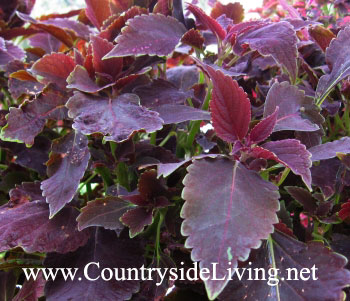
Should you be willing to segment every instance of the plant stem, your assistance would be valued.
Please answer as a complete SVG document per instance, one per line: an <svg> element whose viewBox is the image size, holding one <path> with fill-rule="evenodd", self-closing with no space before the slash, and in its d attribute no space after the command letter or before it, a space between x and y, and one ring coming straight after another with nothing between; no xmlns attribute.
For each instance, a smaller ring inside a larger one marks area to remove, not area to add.
<svg viewBox="0 0 350 301"><path fill-rule="evenodd" d="M286 167L283 172L281 177L277 185L277 186L281 186L287 177L290 171L290 169Z"/></svg>
<svg viewBox="0 0 350 301"><path fill-rule="evenodd" d="M150 134L150 144L155 145L156 145L157 132L154 132Z"/></svg>
<svg viewBox="0 0 350 301"><path fill-rule="evenodd" d="M157 266L159 266L160 258L161 258L160 241L160 233L161 227L163 223L165 215L165 213L163 210L159 210L159 220L157 226L156 239L155 246L157 262Z"/></svg>
<svg viewBox="0 0 350 301"><path fill-rule="evenodd" d="M272 265L272 267L276 272L277 268L274 252L273 240L271 235L270 234L267 240L268 242L268 246L270 253L270 258ZM276 292L277 300L281 300L280 295L279 287L280 286L276 285Z"/></svg>
<svg viewBox="0 0 350 301"><path fill-rule="evenodd" d="M168 132L170 133L160 142L159 146L163 147L168 141L172 136L177 136L177 133L174 131L170 131L172 132Z"/></svg>

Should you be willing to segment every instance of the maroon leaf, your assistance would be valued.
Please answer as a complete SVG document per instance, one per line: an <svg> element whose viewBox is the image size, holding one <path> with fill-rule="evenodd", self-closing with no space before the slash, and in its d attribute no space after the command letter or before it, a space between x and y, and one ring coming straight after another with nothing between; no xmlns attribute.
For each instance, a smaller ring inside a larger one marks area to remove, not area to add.
<svg viewBox="0 0 350 301"><path fill-rule="evenodd" d="M1 130L1 139L9 141L22 142L26 143L28 145L32 145L34 142L34 138L42 131L47 119L61 120L66 118L67 112L65 105L68 95L53 85L49 85L45 89L35 100L26 100L19 108L11 107L10 112L7 116L7 125Z"/></svg>
<svg viewBox="0 0 350 301"><path fill-rule="evenodd" d="M287 81L282 83L276 83L270 88L265 102L264 113L264 118L274 113L278 105L279 109L277 117L277 122L274 131L288 130L309 131L315 131L319 129L319 126L315 123L322 123L323 119L318 110L311 97L305 96L305 92L299 89L295 86L290 85Z"/></svg>
<svg viewBox="0 0 350 301"><path fill-rule="evenodd" d="M94 26L99 29L102 27L104 21L110 17L111 13L109 2L111 1L107 0L85 0L86 4L86 15Z"/></svg>
<svg viewBox="0 0 350 301"><path fill-rule="evenodd" d="M72 36L69 32L64 29L50 24L46 24L34 19L28 15L26 14L21 13L17 11L18 12L16 12L19 18L26 22L29 22L34 29L37 29L42 30L47 32L63 43L68 47L73 47L74 42Z"/></svg>
<svg viewBox="0 0 350 301"><path fill-rule="evenodd" d="M9 300L13 297L16 289L18 278L14 271L15 270L3 271L4 270L0 271L0 296L2 300L6 300L6 298L11 298L7 300Z"/></svg>
<svg viewBox="0 0 350 301"><path fill-rule="evenodd" d="M74 96L70 98L67 104L69 111L69 116L74 119L73 127L78 130L87 135L99 132L106 135L104 139L108 141L114 141L119 142L127 139L134 131L138 131L143 129L148 132L152 132L161 129L163 121L158 117L158 113L150 111L139 105L139 99L137 95L133 94L123 94L113 99L100 96L92 96L86 95L80 92L75 92Z"/></svg>
<svg viewBox="0 0 350 301"><path fill-rule="evenodd" d="M40 297L44 296L44 287L46 282L43 278L41 273L40 272L36 280L32 279L28 280L25 281L22 287L18 293L12 300L13 301L37 301Z"/></svg>
<svg viewBox="0 0 350 301"><path fill-rule="evenodd" d="M144 262L143 256L144 250L140 242L136 239L132 239L122 237L118 237L115 231L105 230L102 228L96 228L94 234L86 245L75 252L62 255L54 254L48 254L44 262L45 267L50 268L74 268L78 269L76 276L73 281L65 281L59 272L55 280L47 282L45 289L47 300L129 300L139 289L139 281L135 280L116 280L113 276L110 281L104 281L101 276L101 271L105 269L115 269L120 271L130 269L140 269ZM97 280L92 281L86 278L84 274L84 268L87 268L88 278ZM92 262L97 264L87 265ZM121 272L117 277L122 277Z"/></svg>
<svg viewBox="0 0 350 301"><path fill-rule="evenodd" d="M289 186L284 188L287 190L287 191L295 200L301 204L306 212L312 214L316 213L316 211L318 207L318 203L317 199L315 199L309 191L297 186Z"/></svg>
<svg viewBox="0 0 350 301"><path fill-rule="evenodd" d="M206 28L209 28L220 40L224 40L226 36L226 32L216 20L209 16L200 8L192 4L189 4L187 8L196 18L199 23Z"/></svg>
<svg viewBox="0 0 350 301"><path fill-rule="evenodd" d="M327 159L333 158L337 156L337 153L341 153L348 154L350 153L350 137L343 137L335 141L322 144L312 147L308 150L312 155L312 161L326 160Z"/></svg>
<svg viewBox="0 0 350 301"><path fill-rule="evenodd" d="M181 66L174 67L167 70L166 75L168 81L169 81L182 91L187 91L191 88L196 84L198 83L199 77L199 72L197 67L195 66L185 66L181 65Z"/></svg>
<svg viewBox="0 0 350 301"><path fill-rule="evenodd" d="M253 144L261 142L268 138L271 134L272 133L277 121L277 116L279 107L277 105L275 112L260 121L250 132L248 138L250 144Z"/></svg>
<svg viewBox="0 0 350 301"><path fill-rule="evenodd" d="M328 29L323 26L313 26L308 30L310 35L316 42L321 48L325 53L326 50L329 46L331 41L336 37L333 32L329 29Z"/></svg>
<svg viewBox="0 0 350 301"><path fill-rule="evenodd" d="M167 56L173 51L183 35L186 31L184 25L172 17L158 14L145 15L137 16L132 19L128 20L127 25L120 36L118 36L116 40L117 44L113 50L104 57L104 59L134 55L146 55L144 54L152 55Z"/></svg>
<svg viewBox="0 0 350 301"><path fill-rule="evenodd" d="M276 61L287 69L294 82L297 76L297 39L295 31L290 23L283 21L267 24L265 26L246 30L245 32L237 37L236 45L234 47L235 52L240 55L244 54L246 48L242 46L249 44L250 49L258 51L261 55L271 55Z"/></svg>
<svg viewBox="0 0 350 301"><path fill-rule="evenodd" d="M132 209L128 211L122 216L120 220L127 226L129 227L130 231L130 238L134 237L141 232L142 232L145 226L152 224L153 220L153 218L152 209L148 209L141 207L137 207L139 208Z"/></svg>
<svg viewBox="0 0 350 301"><path fill-rule="evenodd" d="M33 36L28 39L32 47L39 48L43 49L48 55L52 52L58 52L61 44L61 42L51 35L47 33L40 33Z"/></svg>
<svg viewBox="0 0 350 301"><path fill-rule="evenodd" d="M312 165L311 156L310 152L307 151L305 145L301 144L299 140L291 139L284 140L268 142L262 145L262 149L263 148L273 153L273 155L277 157L279 162L291 169L294 174L301 176L304 182L309 189L312 190L311 185L311 174L310 169ZM262 157L269 160L273 158L268 158Z"/></svg>
<svg viewBox="0 0 350 301"><path fill-rule="evenodd" d="M219 298L221 300L266 300L270 299L291 300L343 300L345 295L342 289L350 283L350 272L344 268L346 261L345 257L333 252L327 247L320 242L313 241L306 244L296 240L289 236L280 232L275 232L272 236L272 243L273 253L266 243L259 249L256 255L256 259L246 268L251 268L253 271L260 268L268 270L271 266L271 259L275 264L274 268L278 269L278 277L271 277L277 280L270 282L274 285L268 285L266 281L254 281L248 280L247 274L243 276L242 282L235 278ZM294 281L294 272L290 273L290 269L301 271L301 267L309 270L304 282L299 277L299 281ZM292 279L288 280L288 272L290 275ZM275 296L270 298L266 296ZM313 279L314 275L317 280Z"/></svg>
<svg viewBox="0 0 350 301"><path fill-rule="evenodd" d="M199 30L192 29L185 33L181 39L181 42L184 44L200 49L202 49L205 41L204 37L202 35Z"/></svg>
<svg viewBox="0 0 350 301"><path fill-rule="evenodd" d="M51 53L53 54L46 55L42 58L36 62L34 64L31 69L32 73L40 76L44 78L40 82L47 84L52 82L58 85L63 88L67 87L66 86L66 80L67 78L73 70L76 64L72 58L62 53Z"/></svg>
<svg viewBox="0 0 350 301"><path fill-rule="evenodd" d="M93 31L86 25L78 21L66 18L53 18L41 22L44 24L54 25L63 29L67 29L72 31L79 37L87 41L89 40L89 36Z"/></svg>
<svg viewBox="0 0 350 301"><path fill-rule="evenodd" d="M3 251L11 249L17 246L22 247L27 252L52 252L65 253L73 251L87 242L90 233L85 231L79 232L77 228L77 224L75 220L79 212L75 209L71 207L66 207L58 214L53 218L49 220L49 209L47 204L42 201L33 201L14 206L7 204L0 207L0 250Z"/></svg>
<svg viewBox="0 0 350 301"><path fill-rule="evenodd" d="M71 133L61 138L54 140L52 146L52 150L49 161L47 163L48 168L47 171L49 177L50 178L42 182L41 187L42 190L47 202L50 206L50 219L65 206L65 204L70 202L73 198L78 188L81 178L83 177L89 161L90 155L88 147L88 140L85 136L78 132L72 131Z"/></svg>
<svg viewBox="0 0 350 301"><path fill-rule="evenodd" d="M25 52L20 48L16 46L10 41L5 41L1 36L0 38L0 66L5 65L15 60L23 60L25 57Z"/></svg>
<svg viewBox="0 0 350 301"><path fill-rule="evenodd" d="M114 45L106 40L101 38L97 36L91 36L92 47L93 57L93 64L95 72L101 73L103 74L107 74L111 76L114 81L119 74L120 74L123 68L123 58L114 58L106 60L102 60L103 57L113 49Z"/></svg>
<svg viewBox="0 0 350 301"><path fill-rule="evenodd" d="M128 210L133 207L133 205L121 199L116 197L109 196L104 198L100 198L90 202L88 202L86 206L82 208L81 212L77 219L79 231L80 230L93 226L100 226L106 229L115 230L121 230L124 228L123 224L119 221L120 217Z"/></svg>
<svg viewBox="0 0 350 301"><path fill-rule="evenodd" d="M33 201L39 201L37 200L45 201L45 199L42 195L42 192L40 188L40 183L41 182L38 181L34 182L24 182L20 185L16 185L16 187L10 190L9 194L10 196L9 207L12 207Z"/></svg>
<svg viewBox="0 0 350 301"><path fill-rule="evenodd" d="M186 201L181 212L181 217L185 219L182 225L182 234L188 237L185 246L192 249L191 258L195 261L200 261L200 268L207 268L211 271L213 262L218 263L216 267L217 278L221 278L227 276L227 267L237 267L237 260L244 261L248 258L251 248L259 248L261 240L267 238L269 234L273 232L273 224L278 222L276 213L280 207L278 201L279 195L277 187L261 179L258 173L246 169L242 164L225 159L208 160L203 159L195 161L188 169L189 174L184 179L183 197ZM226 280L204 280L209 299L214 299L224 288L228 282L227 277Z"/></svg>
<svg viewBox="0 0 350 301"><path fill-rule="evenodd" d="M242 5L238 2L233 3L229 3L226 5L221 4L220 2L216 2L211 12L211 18L212 16L215 20L224 14L225 14L227 18L228 18L232 19L235 24L242 22L244 17L244 9Z"/></svg>
<svg viewBox="0 0 350 301"><path fill-rule="evenodd" d="M336 85L342 80L346 78L350 75L350 59L349 61L350 53L350 27L347 27L338 33L337 38L332 40L329 46L326 51L326 60L331 70L330 74L323 75L319 80L316 92L316 96L321 103L330 92L333 88Z"/></svg>
<svg viewBox="0 0 350 301"><path fill-rule="evenodd" d="M213 84L212 100L210 104L213 125L218 136L224 140L232 143L238 140L242 140L246 135L248 131L251 118L251 113L250 102L245 92L238 84L238 83L229 76L225 75L220 71L216 71L208 66L207 69L212 80Z"/></svg>

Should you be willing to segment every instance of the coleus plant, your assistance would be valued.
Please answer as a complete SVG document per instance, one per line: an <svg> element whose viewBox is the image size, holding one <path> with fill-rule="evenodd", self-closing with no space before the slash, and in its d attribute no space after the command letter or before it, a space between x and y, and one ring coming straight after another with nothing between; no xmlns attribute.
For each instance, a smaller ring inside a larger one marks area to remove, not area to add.
<svg viewBox="0 0 350 301"><path fill-rule="evenodd" d="M2 300L243 300L344 300L350 281L347 259L350 255L349 201L350 107L349 93L350 47L349 6L346 1L264 1L260 20L244 21L244 11L239 3L224 4L209 0L209 15L196 4L172 0L86 0L86 8L62 14L51 14L35 19L29 15L35 1L16 0L0 3L1 130L0 235L0 294ZM200 268L212 270L216 264L216 277L199 280L173 279L167 275L160 284L158 275L154 272L151 280L105 281L87 281L82 272L89 262L99 262L100 270L91 268L90 275L94 279L103 268L183 268L187 271L197 262ZM279 268L278 285L272 286L265 281L249 280L246 274L240 281L232 271L236 268ZM61 274L54 280L45 279L41 272L37 279L24 279L23 268L77 268L76 280L66 281ZM316 266L318 280L285 280L287 268L309 269Z"/></svg>

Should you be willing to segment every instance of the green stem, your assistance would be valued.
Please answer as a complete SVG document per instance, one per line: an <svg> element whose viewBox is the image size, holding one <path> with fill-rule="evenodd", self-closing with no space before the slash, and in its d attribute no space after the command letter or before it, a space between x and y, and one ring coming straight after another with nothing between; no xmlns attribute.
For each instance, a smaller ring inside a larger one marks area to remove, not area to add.
<svg viewBox="0 0 350 301"><path fill-rule="evenodd" d="M289 168L285 168L279 181L277 184L277 186L281 186L287 177L290 171L290 169Z"/></svg>
<svg viewBox="0 0 350 301"><path fill-rule="evenodd" d="M155 145L156 145L157 132L154 132L150 134L150 144Z"/></svg>
<svg viewBox="0 0 350 301"><path fill-rule="evenodd" d="M105 167L96 167L96 171L102 178L104 182L105 189L106 191L108 187L113 185L114 183L114 182L110 173L109 169Z"/></svg>
<svg viewBox="0 0 350 301"><path fill-rule="evenodd" d="M159 264L161 257L160 240L160 233L161 227L163 223L165 217L165 213L163 210L159 210L159 220L157 225L156 242L155 241L156 247L157 266L159 266Z"/></svg>
<svg viewBox="0 0 350 301"><path fill-rule="evenodd" d="M165 145L172 136L177 136L177 133L174 131L173 131L169 132L169 134L160 142L159 146L161 146L161 147Z"/></svg>
<svg viewBox="0 0 350 301"><path fill-rule="evenodd" d="M276 272L277 268L274 252L274 249L272 237L270 234L267 240L268 242L268 246L270 253L270 257L272 265L272 267ZM276 292L277 300L281 300L279 288L279 285L276 285Z"/></svg>
<svg viewBox="0 0 350 301"><path fill-rule="evenodd" d="M79 187L79 192L81 191L83 187L89 183L90 183L90 182L97 174L95 171L87 180L82 183L81 184L80 189Z"/></svg>

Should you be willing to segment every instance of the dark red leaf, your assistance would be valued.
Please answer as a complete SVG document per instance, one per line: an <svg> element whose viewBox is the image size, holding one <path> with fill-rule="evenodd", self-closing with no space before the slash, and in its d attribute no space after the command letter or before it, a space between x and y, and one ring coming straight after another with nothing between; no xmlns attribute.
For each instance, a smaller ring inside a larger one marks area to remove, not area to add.
<svg viewBox="0 0 350 301"><path fill-rule="evenodd" d="M67 79L67 84L68 82L67 88L72 89L76 89L83 92L92 93L96 93L106 88L115 84L116 83L112 83L109 85L104 86L100 87L95 81L91 79L88 72L83 66L77 65L70 75L69 75Z"/></svg>
<svg viewBox="0 0 350 301"><path fill-rule="evenodd" d="M185 33L181 39L181 42L195 48L202 49L205 41L204 37L201 34L199 30L192 29Z"/></svg>
<svg viewBox="0 0 350 301"><path fill-rule="evenodd" d="M88 26L82 23L81 22L66 18L51 18L49 19L41 22L44 24L54 25L63 29L67 29L72 31L79 37L87 41L89 40L89 37L93 32Z"/></svg>
<svg viewBox="0 0 350 301"><path fill-rule="evenodd" d="M250 132L248 137L249 143L253 144L261 142L268 138L271 134L272 133L277 121L277 116L279 107L277 105L275 112L261 120Z"/></svg>
<svg viewBox="0 0 350 301"><path fill-rule="evenodd" d="M145 226L152 224L153 220L153 213L152 215L153 210L143 207L138 207L134 209L131 209L122 215L121 219L122 223L129 227L130 231L130 237L132 238L134 237L141 232L142 232Z"/></svg>
<svg viewBox="0 0 350 301"><path fill-rule="evenodd" d="M89 161L90 155L88 147L88 140L85 136L78 132L73 131L67 135L53 141L52 148L49 161L47 163L48 168L47 171L49 178L41 183L41 189L43 190L43 194L46 198L46 202L50 204L50 217L52 217L64 207L68 203L72 200L78 188L81 178L83 177Z"/></svg>
<svg viewBox="0 0 350 301"><path fill-rule="evenodd" d="M115 80L118 74L120 74L123 68L123 58L114 58L106 60L102 60L103 57L113 49L114 45L106 40L101 38L97 36L91 36L91 41L93 56L93 64L95 72L107 74L111 76Z"/></svg>
<svg viewBox="0 0 350 301"><path fill-rule="evenodd" d="M63 43L68 47L73 47L73 40L72 36L69 32L62 28L52 25L43 23L34 19L28 15L21 13L17 11L17 14L23 21L31 23L35 30L36 29L40 29L47 32Z"/></svg>
<svg viewBox="0 0 350 301"><path fill-rule="evenodd" d="M104 59L134 55L150 55L167 56L175 49L176 45L180 42L181 38L186 31L184 25L172 17L158 14L150 14L148 15L141 15L128 20L127 25L123 30L122 34L117 37L116 42L117 44L112 51L105 56Z"/></svg>
<svg viewBox="0 0 350 301"><path fill-rule="evenodd" d="M216 2L211 12L211 17L215 19L216 19L225 14L227 18L229 18L233 20L234 24L236 24L242 22L244 17L244 9L242 5L238 2L233 3L229 3L225 5L220 3L221 2Z"/></svg>
<svg viewBox="0 0 350 301"><path fill-rule="evenodd" d="M318 203L317 199L315 199L309 191L297 186L287 186L289 187L285 187L285 188L290 195L298 202L303 206L305 212L309 213L310 214L315 214L318 207Z"/></svg>
<svg viewBox="0 0 350 301"><path fill-rule="evenodd" d="M79 232L77 228L77 224L75 220L79 212L75 209L71 207L66 207L58 214L53 218L49 220L49 207L44 201L32 201L13 207L6 204L0 208L0 250L3 251L19 246L26 250L26 252L52 252L65 253L73 251L87 242L89 234L87 231Z"/></svg>
<svg viewBox="0 0 350 301"><path fill-rule="evenodd" d="M111 12L109 2L111 1L107 0L85 0L86 4L86 15L94 26L99 29L101 29L103 22L111 16Z"/></svg>
<svg viewBox="0 0 350 301"><path fill-rule="evenodd" d="M113 99L100 96L92 96L86 95L80 92L75 92L74 96L70 98L67 104L69 111L69 116L74 119L74 123L73 127L78 130L87 135L99 132L105 135L105 140L119 142L127 139L134 131L138 131L143 129L148 132L152 132L161 129L163 121L158 117L158 113L150 111L139 105L139 99L137 95L133 94L123 94Z"/></svg>
<svg viewBox="0 0 350 301"><path fill-rule="evenodd" d="M329 46L332 39L336 37L332 31L328 29L323 26L313 26L308 30L310 35L316 42L321 48L325 53L326 50Z"/></svg>
<svg viewBox="0 0 350 301"><path fill-rule="evenodd" d="M96 228L89 242L74 253L71 252L63 255L53 254L48 254L44 262L46 268L74 268L78 269L76 276L73 281L65 281L60 272L54 281L48 281L45 287L46 298L49 300L55 300L59 301L68 300L130 300L133 294L139 290L139 281L135 280L117 281L114 277L109 281L104 281L101 277L101 271L105 269L119 270L118 277L122 277L121 271L131 269L140 269L144 262L143 256L144 250L140 242L136 239L132 239L122 237L118 237L115 231L105 230L102 228ZM87 268L88 277L92 279L99 278L94 281L87 279L84 274L84 268ZM87 265L92 262L97 264Z"/></svg>
<svg viewBox="0 0 350 301"><path fill-rule="evenodd" d="M350 204L349 199L347 202L342 204L341 207L341 209L338 214L339 218L343 220L344 221L350 221Z"/></svg>
<svg viewBox="0 0 350 301"><path fill-rule="evenodd" d="M100 198L90 202L88 202L86 206L82 208L81 212L77 219L79 231L80 230L93 226L98 226L106 228L104 229L117 230L122 230L124 227L120 221L120 217L128 210L133 207L133 205L117 197L108 196L104 198Z"/></svg>
<svg viewBox="0 0 350 301"><path fill-rule="evenodd" d="M188 5L187 9L194 15L199 23L206 28L209 28L220 40L224 40L226 36L226 32L216 20L209 16L200 8L192 4L188 4Z"/></svg>
<svg viewBox="0 0 350 301"><path fill-rule="evenodd" d="M185 219L182 225L182 235L189 236L186 241L185 246L192 249L191 257L193 261L200 261L200 268L207 268L211 271L213 262L218 263L216 267L217 278L221 278L227 275L227 268L237 267L237 260L243 261L247 260L251 249L260 247L262 239L266 239L273 230L273 224L279 222L276 213L280 207L278 201L279 195L277 187L261 179L258 173L247 169L240 163L224 159L206 160L208 159L196 160L188 169L188 174L184 180L185 187L182 194L185 202L181 212L181 217ZM215 299L228 283L228 279L223 280L204 280L208 295L211 300Z"/></svg>
<svg viewBox="0 0 350 301"><path fill-rule="evenodd" d="M31 69L31 72L44 78L39 81L47 84L51 82L56 84L63 88L65 88L67 84L66 81L67 78L76 66L74 59L69 56L62 53L52 53L45 56L36 62L34 64Z"/></svg>
<svg viewBox="0 0 350 301"><path fill-rule="evenodd" d="M246 135L248 131L251 118L251 111L250 102L245 92L238 84L238 83L229 76L225 75L220 71L216 71L208 66L207 68L213 84L212 98L210 105L213 125L218 136L224 140L232 143L238 140L242 140Z"/></svg>

